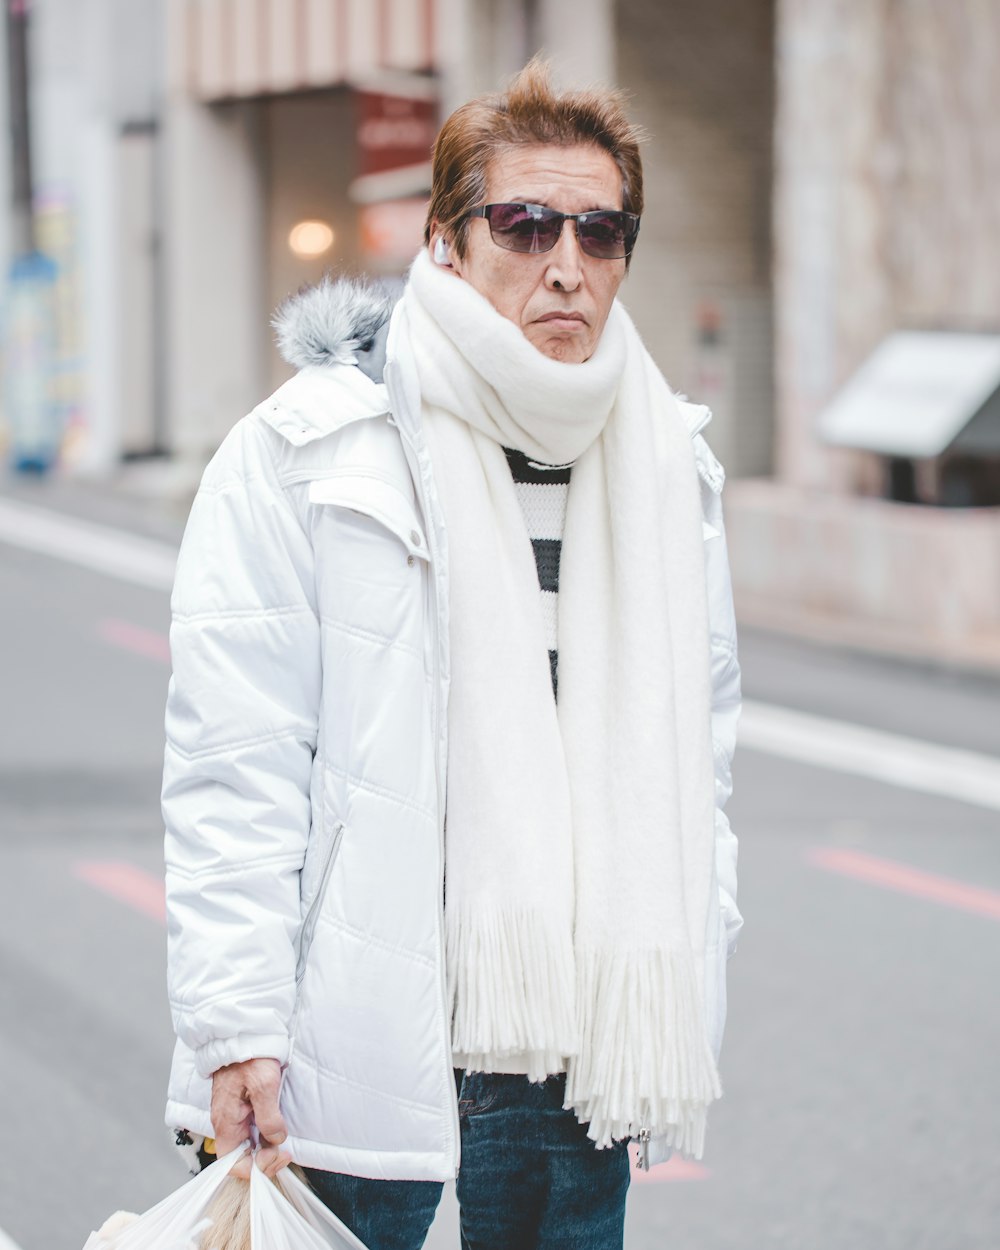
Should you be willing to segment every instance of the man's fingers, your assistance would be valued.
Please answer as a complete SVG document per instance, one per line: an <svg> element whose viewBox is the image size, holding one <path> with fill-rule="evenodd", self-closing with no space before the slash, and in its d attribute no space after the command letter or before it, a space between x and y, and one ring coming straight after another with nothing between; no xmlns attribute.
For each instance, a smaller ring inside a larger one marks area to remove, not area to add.
<svg viewBox="0 0 1000 1250"><path fill-rule="evenodd" d="M277 1146L284 1142L288 1135L286 1126L275 1099L262 1103L254 1103L254 1117L261 1139L271 1145Z"/></svg>
<svg viewBox="0 0 1000 1250"><path fill-rule="evenodd" d="M217 1157L223 1157L228 1154L250 1138L250 1116L246 1115L241 1122L223 1121L224 1127L216 1129L215 1146ZM213 1115L213 1127L217 1122Z"/></svg>
<svg viewBox="0 0 1000 1250"><path fill-rule="evenodd" d="M248 1153L245 1157L241 1159L234 1165L229 1174L230 1176L245 1180L250 1180L250 1169L254 1158Z"/></svg>
<svg viewBox="0 0 1000 1250"><path fill-rule="evenodd" d="M291 1160L288 1155L279 1154L277 1147L287 1139L287 1127L279 1109L281 1070L277 1060L261 1058L231 1065L218 1070L213 1076L211 1118L216 1137L217 1156L223 1157L250 1137L255 1124L262 1148L258 1155L258 1165L271 1177ZM232 1175L249 1179L250 1160L245 1158L235 1165Z"/></svg>
<svg viewBox="0 0 1000 1250"><path fill-rule="evenodd" d="M210 1114L215 1137L217 1157L222 1157L238 1146L249 1137L252 1118L251 1104L238 1095L221 1087L213 1091Z"/></svg>
<svg viewBox="0 0 1000 1250"><path fill-rule="evenodd" d="M253 1116L261 1138L271 1145L279 1145L287 1138L287 1128L279 1108L280 1076L280 1066L274 1061L258 1061L247 1073L247 1096L252 1104Z"/></svg>
<svg viewBox="0 0 1000 1250"><path fill-rule="evenodd" d="M274 1146L260 1148L255 1157L255 1165L267 1176L273 1179L277 1174L281 1170L291 1162L291 1157Z"/></svg>

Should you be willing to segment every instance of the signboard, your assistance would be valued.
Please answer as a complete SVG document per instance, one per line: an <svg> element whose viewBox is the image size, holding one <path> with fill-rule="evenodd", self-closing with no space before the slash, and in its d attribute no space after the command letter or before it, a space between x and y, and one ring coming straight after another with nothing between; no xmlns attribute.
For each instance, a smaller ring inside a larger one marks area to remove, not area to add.
<svg viewBox="0 0 1000 1250"><path fill-rule="evenodd" d="M355 93L358 115L356 132L358 175L351 184L351 196L357 203L368 204L429 192L431 181L431 150L438 130L436 98L360 90Z"/></svg>
<svg viewBox="0 0 1000 1250"><path fill-rule="evenodd" d="M819 416L819 431L829 443L901 457L924 458L940 455L956 438L1000 385L1000 336L957 332L897 332L887 337Z"/></svg>

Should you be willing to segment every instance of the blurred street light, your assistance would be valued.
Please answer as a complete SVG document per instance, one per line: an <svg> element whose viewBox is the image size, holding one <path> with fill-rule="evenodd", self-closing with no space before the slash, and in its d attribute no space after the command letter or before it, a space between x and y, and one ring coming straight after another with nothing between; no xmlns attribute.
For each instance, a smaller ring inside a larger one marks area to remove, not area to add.
<svg viewBox="0 0 1000 1250"><path fill-rule="evenodd" d="M306 220L300 222L293 227L289 235L289 247L296 256L310 258L322 255L332 247L335 237L333 229L325 222L316 220Z"/></svg>

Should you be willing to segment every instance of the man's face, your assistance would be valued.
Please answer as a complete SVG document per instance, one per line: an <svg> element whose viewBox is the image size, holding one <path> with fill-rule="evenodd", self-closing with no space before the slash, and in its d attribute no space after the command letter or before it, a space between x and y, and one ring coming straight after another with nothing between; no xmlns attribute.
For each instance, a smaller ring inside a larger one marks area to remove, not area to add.
<svg viewBox="0 0 1000 1250"><path fill-rule="evenodd" d="M470 219L466 258L451 254L453 269L480 292L505 317L518 326L537 350L557 361L580 364L594 353L625 272L625 259L601 259L585 255L578 245L575 222L565 222L553 250L533 255L506 251L492 241L487 220ZM488 167L485 203L517 202L538 204L568 213L623 208L621 174L611 155L596 145L521 145L501 152Z"/></svg>

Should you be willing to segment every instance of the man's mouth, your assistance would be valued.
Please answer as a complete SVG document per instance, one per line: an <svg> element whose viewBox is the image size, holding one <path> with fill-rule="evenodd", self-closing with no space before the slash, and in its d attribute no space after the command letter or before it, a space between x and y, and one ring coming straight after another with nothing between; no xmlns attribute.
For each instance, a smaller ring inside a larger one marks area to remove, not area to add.
<svg viewBox="0 0 1000 1250"><path fill-rule="evenodd" d="M536 319L538 322L547 323L574 323L586 325L586 318L579 312L559 311L546 314Z"/></svg>

